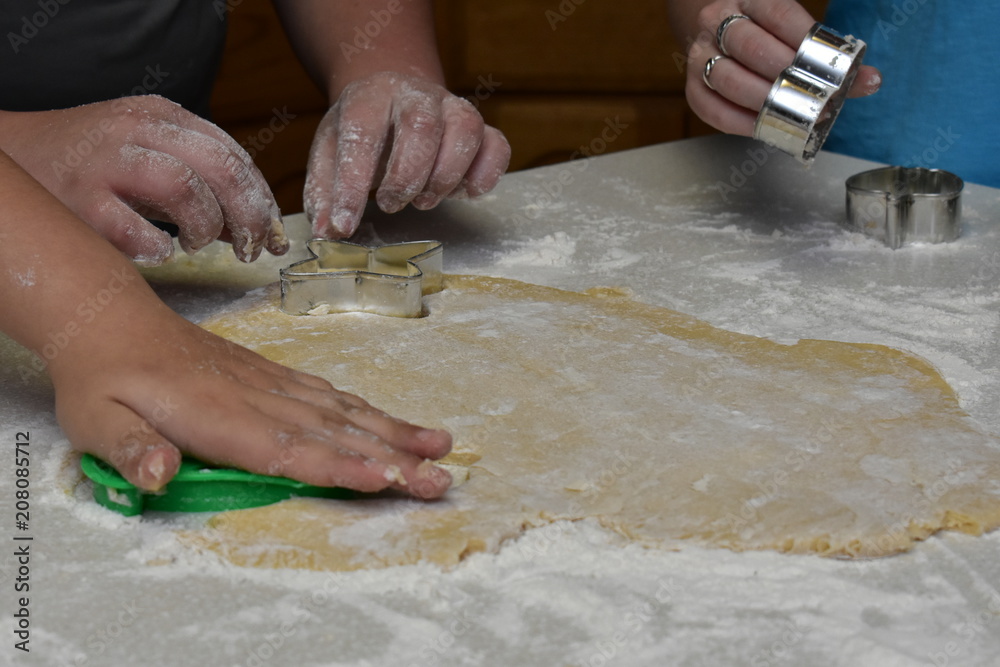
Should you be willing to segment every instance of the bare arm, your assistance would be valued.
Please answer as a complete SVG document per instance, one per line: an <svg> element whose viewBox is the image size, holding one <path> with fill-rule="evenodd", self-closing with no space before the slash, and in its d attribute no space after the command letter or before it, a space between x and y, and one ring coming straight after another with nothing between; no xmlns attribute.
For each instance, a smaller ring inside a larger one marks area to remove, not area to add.
<svg viewBox="0 0 1000 667"><path fill-rule="evenodd" d="M441 496L451 483L449 474L427 462L448 452L452 440L446 432L424 429L393 419L354 396L333 389L325 380L280 366L200 328L174 313L153 293L131 263L5 155L0 153L0 290L0 328L40 357L32 366L49 372L55 389L57 419L74 447L109 461L131 482L145 489L159 489L176 473L182 451L208 461L242 467L258 473L284 475L314 484L372 491L392 486L421 497Z"/></svg>
<svg viewBox="0 0 1000 667"><path fill-rule="evenodd" d="M328 95L330 104L334 103L349 83L379 72L393 71L421 78L443 86L444 79L436 49L432 3L427 0L357 0L353 2L322 0L273 0L295 50L310 73Z"/></svg>
<svg viewBox="0 0 1000 667"><path fill-rule="evenodd" d="M332 2L328 0L274 0L293 43L314 78L325 88L332 106L316 133L309 161L304 205L317 237L348 237L356 230L371 190L375 188L377 204L386 212L397 212L408 204L428 210L446 198L473 197L493 189L506 169L511 151L500 131L485 125L481 116L469 102L447 92L436 50L431 3L427 0L362 0Z"/></svg>

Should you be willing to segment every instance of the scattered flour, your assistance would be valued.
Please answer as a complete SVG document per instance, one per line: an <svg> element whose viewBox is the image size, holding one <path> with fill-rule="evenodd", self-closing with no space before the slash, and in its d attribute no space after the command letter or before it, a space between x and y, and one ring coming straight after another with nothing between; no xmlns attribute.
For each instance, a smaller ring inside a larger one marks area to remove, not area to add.
<svg viewBox="0 0 1000 667"><path fill-rule="evenodd" d="M559 231L534 241L528 242L509 243L515 247L513 251L501 254L494 260L497 265L507 267L523 265L542 267L564 267L570 264L576 251L577 242L565 232Z"/></svg>
<svg viewBox="0 0 1000 667"><path fill-rule="evenodd" d="M11 271L10 274L15 283L21 288L33 287L36 283L36 278L34 268L29 268L23 272L17 272Z"/></svg>

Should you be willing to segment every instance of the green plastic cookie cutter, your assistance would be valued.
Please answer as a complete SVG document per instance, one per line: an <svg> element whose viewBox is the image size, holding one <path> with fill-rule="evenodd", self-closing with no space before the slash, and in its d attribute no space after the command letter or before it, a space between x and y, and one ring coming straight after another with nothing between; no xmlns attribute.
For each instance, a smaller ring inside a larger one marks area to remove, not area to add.
<svg viewBox="0 0 1000 667"><path fill-rule="evenodd" d="M126 516L141 515L145 510L171 512L200 512L233 510L264 506L294 497L314 497L340 499L351 499L358 495L354 491L337 487L317 487L286 478L256 474L237 469L216 467L190 458L184 458L175 477L160 492L146 492L133 485L107 463L86 453L81 459L82 472L93 481L93 497L98 504Z"/></svg>

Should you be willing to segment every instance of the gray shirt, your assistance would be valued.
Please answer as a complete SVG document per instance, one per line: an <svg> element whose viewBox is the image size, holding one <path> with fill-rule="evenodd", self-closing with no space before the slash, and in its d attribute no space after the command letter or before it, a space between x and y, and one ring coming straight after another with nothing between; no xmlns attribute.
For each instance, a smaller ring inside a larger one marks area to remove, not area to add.
<svg viewBox="0 0 1000 667"><path fill-rule="evenodd" d="M207 118L209 98L225 42L227 7L225 0L3 0L0 18L0 110L19 111L63 108L136 94L160 94Z"/></svg>

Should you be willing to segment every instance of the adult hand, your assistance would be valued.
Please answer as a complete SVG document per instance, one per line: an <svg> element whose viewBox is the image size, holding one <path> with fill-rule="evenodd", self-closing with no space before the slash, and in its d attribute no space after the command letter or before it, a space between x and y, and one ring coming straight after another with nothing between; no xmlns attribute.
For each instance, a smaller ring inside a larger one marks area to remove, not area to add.
<svg viewBox="0 0 1000 667"><path fill-rule="evenodd" d="M274 254L283 254L288 248L277 206L266 182L246 151L221 129L160 96L134 96L62 110L1 114L0 119L0 141L4 150L60 200L123 253L141 263L158 264L170 257L174 245L169 235L153 226L146 218L176 224L182 249L192 253L218 238L232 242L235 255L243 261L253 261L265 247Z"/></svg>
<svg viewBox="0 0 1000 667"><path fill-rule="evenodd" d="M732 134L752 136L757 116L766 99L772 85L782 71L790 65L799 47L815 20L799 3L792 0L717 0L703 7L698 14L699 35L688 50L686 94L690 106L700 118L717 129ZM866 96L877 91L881 83L881 75L876 68L862 65L849 93L850 97ZM712 57L722 55L716 42L717 29L726 17L740 14L747 16L752 20L735 20L730 25L723 35L728 56L716 61L710 73L711 88L704 82L703 75L707 61Z"/></svg>
<svg viewBox="0 0 1000 667"><path fill-rule="evenodd" d="M371 189L377 188L376 202L384 212L397 212L410 203L418 209L431 209L445 198L474 197L493 189L506 169L510 156L510 147L500 131L486 125L472 104L425 79L393 72L379 72L349 84L319 126L312 147L304 196L305 209L312 223L314 236L328 238L349 237L357 228Z"/></svg>

